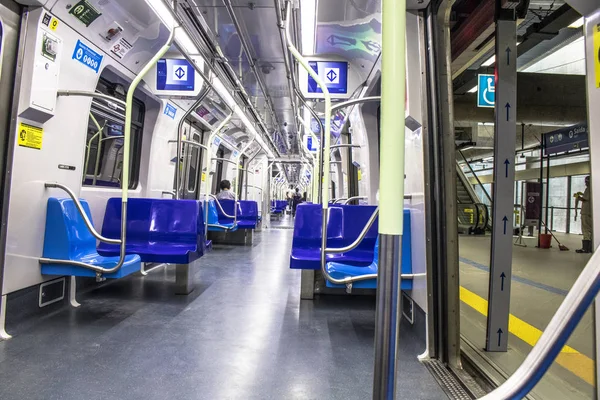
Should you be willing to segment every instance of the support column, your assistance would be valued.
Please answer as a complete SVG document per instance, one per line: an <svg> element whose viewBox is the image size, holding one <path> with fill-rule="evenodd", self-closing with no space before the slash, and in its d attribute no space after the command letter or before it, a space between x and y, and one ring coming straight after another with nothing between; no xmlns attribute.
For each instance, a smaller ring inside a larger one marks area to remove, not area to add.
<svg viewBox="0 0 600 400"><path fill-rule="evenodd" d="M398 199L404 199L405 143L405 119L397 117L399 111L403 113L406 108L406 0L382 0L382 80L380 154L380 173L379 230L380 240L379 263L377 281L377 298L375 326L375 346L373 392L373 400L394 400L396 392L398 334L401 316L400 298L401 276L401 246L403 230L403 207L398 205Z"/></svg>
<svg viewBox="0 0 600 400"><path fill-rule="evenodd" d="M516 45L516 19L515 10L501 9L501 1L497 0L496 25L496 56L495 115L494 162L493 221L491 250L488 313L486 340L486 351L506 352L508 343L508 330L512 261L512 239L513 227L515 159L516 125L517 56Z"/></svg>

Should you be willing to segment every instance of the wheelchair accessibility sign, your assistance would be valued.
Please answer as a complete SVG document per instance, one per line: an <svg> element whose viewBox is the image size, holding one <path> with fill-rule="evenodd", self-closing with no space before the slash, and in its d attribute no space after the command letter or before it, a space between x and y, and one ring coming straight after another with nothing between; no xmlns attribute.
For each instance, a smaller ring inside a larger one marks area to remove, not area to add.
<svg viewBox="0 0 600 400"><path fill-rule="evenodd" d="M495 107L495 75L480 74L478 75L477 106L480 107L486 107L491 108Z"/></svg>

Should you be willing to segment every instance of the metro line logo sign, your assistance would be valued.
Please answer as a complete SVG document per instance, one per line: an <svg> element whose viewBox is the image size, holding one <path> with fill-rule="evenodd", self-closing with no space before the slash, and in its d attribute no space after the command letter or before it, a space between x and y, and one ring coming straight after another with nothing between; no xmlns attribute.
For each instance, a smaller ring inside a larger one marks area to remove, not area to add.
<svg viewBox="0 0 600 400"><path fill-rule="evenodd" d="M180 66L177 66L177 68L173 68L173 74L172 79L175 81L186 81L187 79L187 69L188 67L184 65Z"/></svg>
<svg viewBox="0 0 600 400"><path fill-rule="evenodd" d="M338 84L339 82L339 77L340 73L339 72L339 68L326 68L324 72L328 84Z"/></svg>

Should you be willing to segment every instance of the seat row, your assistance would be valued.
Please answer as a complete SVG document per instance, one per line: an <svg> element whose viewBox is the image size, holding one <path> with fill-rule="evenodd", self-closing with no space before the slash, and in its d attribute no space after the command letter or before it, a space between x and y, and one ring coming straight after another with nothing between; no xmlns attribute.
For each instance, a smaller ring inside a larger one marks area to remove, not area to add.
<svg viewBox="0 0 600 400"><path fill-rule="evenodd" d="M322 206L317 204L299 204L296 213L290 262L290 268L317 270L321 269L322 213ZM357 247L352 250L342 253L326 254L326 271L334 278L338 279L377 273L378 261L378 218L373 224ZM371 217L376 208L375 206L355 205L336 205L330 205L327 223L327 248L343 248L355 242ZM401 268L402 274L412 274L410 215L410 210L404 209L404 233L402 237L402 253ZM376 288L376 279L371 279L363 281L358 281L353 284L353 288ZM401 284L402 289L412 289L412 280L403 280ZM344 287L327 281L327 287Z"/></svg>
<svg viewBox="0 0 600 400"><path fill-rule="evenodd" d="M103 275L102 278L120 278L140 270L141 262L189 265L211 249L212 244L205 235L205 228L203 206L201 202L194 200L130 198L127 204L126 257L123 266L115 272ZM69 199L48 198L43 259L74 261L109 269L117 265L120 253L120 244L102 242L96 247L96 240L86 225L73 200ZM109 239L120 239L121 231L121 198L110 198L107 203L102 229L102 236ZM67 263L50 263L41 261L41 274L93 277L97 276L96 272L87 268ZM239 229L254 229L258 220L257 202L245 201L239 204ZM208 205L209 217L209 229L220 229L211 226L210 222L218 207L213 199ZM88 219L92 221L89 205L85 200L79 200Z"/></svg>

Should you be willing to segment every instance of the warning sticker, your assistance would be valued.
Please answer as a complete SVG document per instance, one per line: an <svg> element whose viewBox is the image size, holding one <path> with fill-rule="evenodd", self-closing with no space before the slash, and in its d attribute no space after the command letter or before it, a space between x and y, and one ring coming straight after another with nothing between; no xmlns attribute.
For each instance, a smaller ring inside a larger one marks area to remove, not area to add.
<svg viewBox="0 0 600 400"><path fill-rule="evenodd" d="M70 9L69 14L74 16L87 27L103 14L95 8L88 0L81 0Z"/></svg>
<svg viewBox="0 0 600 400"><path fill-rule="evenodd" d="M19 124L18 139L18 145L20 146L32 148L37 149L42 149L43 129L37 127L22 123Z"/></svg>
<svg viewBox="0 0 600 400"><path fill-rule="evenodd" d="M593 29L594 56L595 60L594 62L595 66L595 75L596 87L600 89L600 24L597 24Z"/></svg>
<svg viewBox="0 0 600 400"><path fill-rule="evenodd" d="M129 43L126 39L122 38L120 38L118 42L114 44L111 48L111 52L115 55L120 59L124 57L133 47L133 45Z"/></svg>

